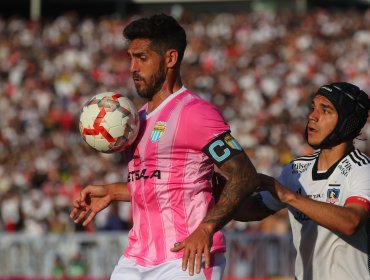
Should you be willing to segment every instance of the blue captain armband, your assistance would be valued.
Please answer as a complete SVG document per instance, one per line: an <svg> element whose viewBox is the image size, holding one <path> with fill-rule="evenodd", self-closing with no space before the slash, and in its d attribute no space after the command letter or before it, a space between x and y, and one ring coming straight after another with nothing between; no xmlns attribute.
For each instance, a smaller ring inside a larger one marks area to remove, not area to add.
<svg viewBox="0 0 370 280"><path fill-rule="evenodd" d="M228 131L219 135L215 138L210 141L202 150L214 163L218 168L225 162L229 159L243 152L243 150L239 143L232 137L229 131Z"/></svg>

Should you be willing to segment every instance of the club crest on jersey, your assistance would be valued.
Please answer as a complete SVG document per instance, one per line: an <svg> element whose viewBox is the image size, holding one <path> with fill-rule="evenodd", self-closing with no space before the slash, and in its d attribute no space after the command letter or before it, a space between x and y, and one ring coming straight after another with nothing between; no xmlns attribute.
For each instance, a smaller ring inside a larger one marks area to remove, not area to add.
<svg viewBox="0 0 370 280"><path fill-rule="evenodd" d="M339 202L339 199L340 189L332 188L333 189L328 189L327 192L327 197L326 202L330 203L334 203Z"/></svg>
<svg viewBox="0 0 370 280"><path fill-rule="evenodd" d="M164 133L166 128L166 122L160 121L155 124L150 138L151 138L152 142L156 142L160 140L160 139Z"/></svg>

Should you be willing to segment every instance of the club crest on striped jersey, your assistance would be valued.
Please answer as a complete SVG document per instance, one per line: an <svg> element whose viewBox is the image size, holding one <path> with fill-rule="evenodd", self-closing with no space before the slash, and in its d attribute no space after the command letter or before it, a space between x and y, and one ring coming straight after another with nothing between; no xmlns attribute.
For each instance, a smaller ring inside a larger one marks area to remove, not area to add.
<svg viewBox="0 0 370 280"><path fill-rule="evenodd" d="M165 131L166 127L166 122L160 121L155 124L150 138L151 138L152 142L156 142L160 140L160 139L163 135Z"/></svg>
<svg viewBox="0 0 370 280"><path fill-rule="evenodd" d="M326 202L330 203L334 203L339 202L339 199L340 189L334 188L332 188L327 190L327 197Z"/></svg>

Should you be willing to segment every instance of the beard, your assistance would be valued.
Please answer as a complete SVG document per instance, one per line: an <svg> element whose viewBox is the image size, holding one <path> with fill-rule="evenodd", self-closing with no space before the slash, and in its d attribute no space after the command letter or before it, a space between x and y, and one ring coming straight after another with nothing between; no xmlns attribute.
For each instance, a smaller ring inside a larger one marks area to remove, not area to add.
<svg viewBox="0 0 370 280"><path fill-rule="evenodd" d="M164 65L164 61L161 61L158 71L156 72L147 79L144 78L134 73L133 76L134 79L137 78L142 82L141 85L135 83L135 87L139 96L148 100L151 101L153 97L161 88L166 78L166 73Z"/></svg>

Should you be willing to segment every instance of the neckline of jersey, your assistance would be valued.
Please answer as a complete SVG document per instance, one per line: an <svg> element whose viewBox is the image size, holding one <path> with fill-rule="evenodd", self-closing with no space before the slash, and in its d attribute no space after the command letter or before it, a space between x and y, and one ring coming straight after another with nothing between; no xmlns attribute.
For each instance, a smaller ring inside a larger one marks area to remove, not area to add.
<svg viewBox="0 0 370 280"><path fill-rule="evenodd" d="M347 153L329 168L325 171L327 172L318 171L318 162L320 155L315 159L315 161L314 165L312 169L312 178L314 181L328 179L338 165L344 158L355 150L356 149L352 149Z"/></svg>
<svg viewBox="0 0 370 280"><path fill-rule="evenodd" d="M162 108L167 104L173 99L180 94L186 91L186 90L185 86L182 86L179 90L175 92L170 95L156 108L151 112L148 114L146 114L146 119L150 118L153 115L157 112L161 110L161 108ZM149 104L147 102L145 109L146 112Z"/></svg>

